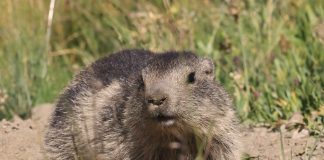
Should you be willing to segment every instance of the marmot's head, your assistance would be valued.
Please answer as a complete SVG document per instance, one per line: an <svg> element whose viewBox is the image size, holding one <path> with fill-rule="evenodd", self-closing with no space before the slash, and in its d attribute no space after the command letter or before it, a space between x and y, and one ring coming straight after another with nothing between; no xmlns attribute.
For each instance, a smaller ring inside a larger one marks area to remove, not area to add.
<svg viewBox="0 0 324 160"><path fill-rule="evenodd" d="M190 126L189 128L199 127L198 129L204 128L207 130L212 125L219 123L217 119L222 119L226 114L226 109L231 102L226 93L214 80L214 65L211 59L201 58L190 52L185 52L181 53L175 52L167 52L167 53L156 55L141 72L143 85L142 90L143 104L141 110L141 117L145 119L145 123L150 126L163 129L176 128L182 128L185 126Z"/></svg>

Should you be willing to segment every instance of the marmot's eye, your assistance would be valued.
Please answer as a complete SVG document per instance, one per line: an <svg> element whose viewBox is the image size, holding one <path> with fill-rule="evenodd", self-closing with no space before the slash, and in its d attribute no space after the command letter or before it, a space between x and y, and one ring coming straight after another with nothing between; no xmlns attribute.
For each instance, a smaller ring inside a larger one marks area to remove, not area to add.
<svg viewBox="0 0 324 160"><path fill-rule="evenodd" d="M190 83L194 83L195 81L195 72L191 72L188 76L187 78L187 82Z"/></svg>

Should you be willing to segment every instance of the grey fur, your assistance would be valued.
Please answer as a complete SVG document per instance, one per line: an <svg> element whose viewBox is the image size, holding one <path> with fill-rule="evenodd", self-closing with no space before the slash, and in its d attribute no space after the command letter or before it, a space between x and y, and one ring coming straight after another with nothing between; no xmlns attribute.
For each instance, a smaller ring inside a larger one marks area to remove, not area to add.
<svg viewBox="0 0 324 160"><path fill-rule="evenodd" d="M232 100L223 88L214 79L214 66L211 60L206 58L200 58L190 52L170 52L155 54L149 51L141 50L125 50L107 57L100 59L79 73L61 95L56 105L45 139L45 148L49 159L61 160L78 159L127 160L164 160L181 159L192 160L198 157L205 159L215 160L223 159L230 160L239 159L240 147L238 128L238 122L233 109Z"/></svg>

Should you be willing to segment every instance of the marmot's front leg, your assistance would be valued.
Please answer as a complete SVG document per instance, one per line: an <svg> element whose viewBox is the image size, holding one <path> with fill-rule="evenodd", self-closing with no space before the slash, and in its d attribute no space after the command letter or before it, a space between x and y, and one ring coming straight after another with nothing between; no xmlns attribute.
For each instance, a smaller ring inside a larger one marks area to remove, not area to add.
<svg viewBox="0 0 324 160"><path fill-rule="evenodd" d="M233 141L231 140L222 141L214 139L208 144L207 145L205 151L205 156L204 154L205 159L212 160L239 160L240 158L240 153L239 146L235 146L233 145L238 144L234 139Z"/></svg>
<svg viewBox="0 0 324 160"><path fill-rule="evenodd" d="M75 159L77 158L77 154L73 144L74 144L74 136L72 135L71 128L67 122L62 120L63 121L60 121L54 122L54 119L62 119L63 117L54 113L53 118L49 125L51 125L50 126L45 137L45 149L47 153L46 155L48 159L53 160L68 160Z"/></svg>

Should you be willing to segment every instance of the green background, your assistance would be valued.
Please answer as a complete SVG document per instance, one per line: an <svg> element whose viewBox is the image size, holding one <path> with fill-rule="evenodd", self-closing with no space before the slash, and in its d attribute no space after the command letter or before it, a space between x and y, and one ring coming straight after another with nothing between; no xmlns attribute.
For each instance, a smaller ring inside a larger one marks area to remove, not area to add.
<svg viewBox="0 0 324 160"><path fill-rule="evenodd" d="M178 50L192 50L202 56L208 56L214 60L216 68L216 79L220 81L234 97L235 105L241 120L247 123L280 123L288 119L296 112L301 112L308 127L315 129L323 127L324 115L324 70L324 0L316 0L192 0L173 1L169 0L122 0L56 0L54 11L53 25L47 27L49 7L49 1L31 0L0 0L0 119L6 118L11 119L15 114L25 118L31 116L31 108L36 105L47 102L53 103L60 92L72 77L84 66L89 64L98 58L122 49L131 48L143 48L155 51Z"/></svg>

